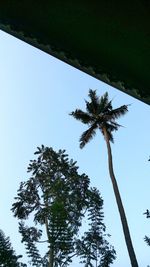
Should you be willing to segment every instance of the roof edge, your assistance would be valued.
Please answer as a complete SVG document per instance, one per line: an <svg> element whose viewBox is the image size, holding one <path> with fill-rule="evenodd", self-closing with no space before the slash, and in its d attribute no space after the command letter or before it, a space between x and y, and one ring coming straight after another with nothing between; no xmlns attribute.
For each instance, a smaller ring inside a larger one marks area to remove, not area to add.
<svg viewBox="0 0 150 267"><path fill-rule="evenodd" d="M83 72L84 72L97 79L127 94L149 105L150 105L150 97L145 97L145 98L140 94L139 89L133 88L128 88L126 87L124 82L120 81L113 81L108 73L97 73L92 66L83 66L83 65L79 60L74 58L74 59L69 58L64 51L58 51L54 48L53 48L49 45L42 44L40 41L33 37L26 36L25 32L19 31L15 31L14 28L13 30L9 24L5 25L7 24L0 23L0 29L9 34L31 45L56 58L78 69Z"/></svg>

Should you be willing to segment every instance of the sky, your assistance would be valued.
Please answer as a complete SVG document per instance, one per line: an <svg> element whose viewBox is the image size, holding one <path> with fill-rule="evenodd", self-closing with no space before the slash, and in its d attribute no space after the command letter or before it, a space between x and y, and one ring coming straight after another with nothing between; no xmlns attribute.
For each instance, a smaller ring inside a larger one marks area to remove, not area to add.
<svg viewBox="0 0 150 267"><path fill-rule="evenodd" d="M108 171L107 160L107 153L104 140L100 133L82 150L79 147L79 137L86 128L79 122L75 120L68 114L77 108L85 109L85 99L87 99L89 89L96 89L98 95L102 95L107 91L111 99L113 99L114 108L126 104L130 104L129 111L126 116L122 117L118 122L123 125L114 136L115 142L112 146L114 165L114 169L125 209L136 254L140 267L146 267L150 262L150 249L143 240L145 235L150 235L150 221L142 214L146 209L150 208L150 163L148 160L150 152L150 142L149 138L150 126L149 122L150 112L149 106L88 75L37 49L1 31L0 32L0 123L1 127L0 134L0 146L1 150L0 159L0 206L1 214L0 227L10 239L17 254L25 254L24 247L20 242L21 238L18 232L18 223L10 210L18 189L20 182L25 180L29 177L26 171L30 160L35 158L34 154L36 147L42 144L53 147L54 150L65 149L70 157L77 161L80 173L86 173L90 178L92 186L96 186L100 190L104 203L104 220L107 230L110 235L109 242L115 247L117 254L117 258L112 266L117 267L125 267L130 266L130 263L125 243L119 216ZM83 266L74 262L71 266L75 267Z"/></svg>

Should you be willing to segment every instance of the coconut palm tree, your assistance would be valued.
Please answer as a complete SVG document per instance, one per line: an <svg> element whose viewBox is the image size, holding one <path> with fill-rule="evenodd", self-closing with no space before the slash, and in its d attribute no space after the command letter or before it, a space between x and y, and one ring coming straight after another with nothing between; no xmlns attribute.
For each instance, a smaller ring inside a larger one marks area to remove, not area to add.
<svg viewBox="0 0 150 267"><path fill-rule="evenodd" d="M89 95L90 101L86 101L86 113L80 109L76 109L74 112L70 113L75 119L79 120L83 123L88 125L88 129L81 135L80 140L80 148L82 148L95 136L97 128L101 132L104 137L107 147L109 172L112 183L115 196L120 216L124 234L125 239L132 267L138 267L138 265L131 238L125 212L119 191L116 179L114 174L112 156L111 147L110 142L114 143L113 132L117 131L120 126L116 121L119 117L126 114L128 110L128 105L124 105L119 107L120 108L113 109L112 104L112 100L109 100L107 91L102 97L98 97L95 90L89 89Z"/></svg>

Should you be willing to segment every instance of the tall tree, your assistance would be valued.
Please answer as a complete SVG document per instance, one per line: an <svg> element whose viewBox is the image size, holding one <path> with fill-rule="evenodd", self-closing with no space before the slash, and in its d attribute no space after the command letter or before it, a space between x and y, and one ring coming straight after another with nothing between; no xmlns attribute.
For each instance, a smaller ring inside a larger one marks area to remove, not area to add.
<svg viewBox="0 0 150 267"><path fill-rule="evenodd" d="M3 231L1 229L0 231L0 266L3 267L26 267L26 264L21 263L19 260L22 256L20 255L16 255L16 254L12 247L9 237L6 237Z"/></svg>
<svg viewBox="0 0 150 267"><path fill-rule="evenodd" d="M34 153L37 154L37 159L31 160L28 169L32 176L25 182L22 182L19 187L18 194L13 205L12 210L14 214L19 220L19 230L22 236L22 240L25 244L28 255L30 257L32 266L43 267L66 267L71 263L74 256L80 256L86 253L80 253L79 242L82 244L79 239L79 229L82 225L82 220L85 215L94 204L97 200L100 204L100 208L96 211L99 215L99 223L103 226L102 201L99 192L90 188L90 182L87 175L78 173L78 168L73 160L69 160L65 150L60 150L56 153L52 148L44 147L43 145ZM109 258L115 257L115 252L113 248L108 245L101 227L98 234L101 236L101 247L103 247L103 254L105 254L105 248L110 253ZM38 246L39 243L43 243L47 244L45 256L41 256ZM34 226L26 226L25 223L29 218L32 215ZM85 239L83 234L82 241ZM105 267L109 267L108 263Z"/></svg>
<svg viewBox="0 0 150 267"><path fill-rule="evenodd" d="M85 112L80 109L77 109L70 114L76 119L81 121L83 123L88 125L88 129L81 135L80 140L80 148L83 148L95 135L97 129L101 131L102 135L103 135L107 146L109 171L118 208L122 224L125 239L130 259L132 267L138 267L138 263L136 257L132 243L126 216L117 183L114 173L112 155L110 142L114 143L113 132L117 131L120 126L116 121L120 116L125 115L128 110L128 106L126 105L120 106L119 108L113 109L112 104L112 100L109 100L107 91L102 97L98 97L95 90L89 90L89 95L90 101L86 101L86 110Z"/></svg>

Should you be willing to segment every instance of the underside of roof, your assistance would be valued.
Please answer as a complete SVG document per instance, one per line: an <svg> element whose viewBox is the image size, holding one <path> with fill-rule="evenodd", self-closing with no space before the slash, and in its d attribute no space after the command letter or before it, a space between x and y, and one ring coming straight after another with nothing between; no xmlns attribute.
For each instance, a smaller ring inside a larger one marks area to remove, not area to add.
<svg viewBox="0 0 150 267"><path fill-rule="evenodd" d="M114 1L109 0L93 1L78 0L74 1L66 0L57 0L53 1L49 0L21 0L0 1L0 29L1 29L34 46L95 77L137 98L150 105L150 77L149 73L150 67L150 0Z"/></svg>

